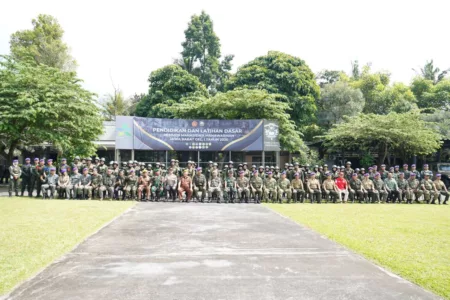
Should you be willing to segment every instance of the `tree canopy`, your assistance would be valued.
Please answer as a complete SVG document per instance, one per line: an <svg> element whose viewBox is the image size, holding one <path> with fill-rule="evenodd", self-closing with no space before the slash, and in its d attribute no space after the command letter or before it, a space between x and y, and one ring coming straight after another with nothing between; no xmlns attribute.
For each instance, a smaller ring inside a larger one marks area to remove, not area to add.
<svg viewBox="0 0 450 300"><path fill-rule="evenodd" d="M440 82L440 81L444 79L450 69L448 69L441 71L440 68L434 66L434 64L433 60L430 60L425 63L424 67L420 68L420 71L415 71L417 70L413 69L416 73L424 79L430 81L434 84L436 84Z"/></svg>
<svg viewBox="0 0 450 300"><path fill-rule="evenodd" d="M361 114L355 117L347 118L345 122L339 124L330 129L325 136L326 144L332 150L339 151L344 149L353 150L365 149L367 151L378 151L378 163L382 164L390 153L403 158L408 158L414 155L427 155L435 152L441 147L441 135L425 121L415 112L401 114L391 113L386 115L366 114Z"/></svg>
<svg viewBox="0 0 450 300"><path fill-rule="evenodd" d="M259 57L246 64L239 68L235 75L232 76L227 84L227 89L241 88L266 90L266 92L283 95L279 100L287 103L291 109L289 113L292 119L299 127L307 125L315 118L316 106L316 101L320 96L320 90L319 86L315 80L315 75L302 59L280 52L274 51L270 51L267 55Z"/></svg>
<svg viewBox="0 0 450 300"><path fill-rule="evenodd" d="M11 35L10 45L11 55L17 60L32 58L36 63L45 65L65 71L73 71L76 67L76 62L70 54L69 47L64 43L62 39L64 32L57 19L49 15L40 14L38 18L32 20L33 29L18 31Z"/></svg>
<svg viewBox="0 0 450 300"><path fill-rule="evenodd" d="M432 81L421 77L417 77L412 81L411 88L418 100L418 104L419 108L432 108L436 109L450 111L450 79L446 79L440 80L435 86Z"/></svg>
<svg viewBox="0 0 450 300"><path fill-rule="evenodd" d="M136 115L144 117L153 117L168 118L173 116L167 111L161 111L158 105L163 103L169 106L180 101L181 98L190 96L195 94L206 97L208 94L206 88L199 80L196 76L190 74L179 66L175 65L169 65L152 72L149 78L149 93L137 104L136 111Z"/></svg>
<svg viewBox="0 0 450 300"><path fill-rule="evenodd" d="M262 119L277 120L279 124L280 143L284 149L292 151L306 151L300 134L296 129L295 125L286 111L289 110L288 104L280 102L278 99L281 95L272 94L262 90L256 90L238 89L222 93L218 93L212 97L208 97L197 95L184 98L181 102L171 105L163 104L159 105L161 110L167 110L176 118L222 119Z"/></svg>
<svg viewBox="0 0 450 300"><path fill-rule="evenodd" d="M80 81L74 72L64 72L58 69L42 64L37 64L33 61L16 61L9 57L3 57L0 61L0 154L8 158L12 157L15 150L45 143L49 143L58 149L60 153L84 155L91 155L96 152L96 147L93 142L103 130L102 120L99 116L99 111L93 99L94 95L81 87Z"/></svg>

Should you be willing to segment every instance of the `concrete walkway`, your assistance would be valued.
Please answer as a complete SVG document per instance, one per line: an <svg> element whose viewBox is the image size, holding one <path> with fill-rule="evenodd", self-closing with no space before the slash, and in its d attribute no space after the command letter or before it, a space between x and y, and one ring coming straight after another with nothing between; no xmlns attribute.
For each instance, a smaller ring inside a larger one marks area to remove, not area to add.
<svg viewBox="0 0 450 300"><path fill-rule="evenodd" d="M439 299L437 297L419 287L391 274L314 232L291 221L260 205L140 203L82 244L72 252L50 266L37 276L17 288L7 299L59 300L64 299L134 299L195 300L228 299L232 300L247 299L413 299Z"/></svg>

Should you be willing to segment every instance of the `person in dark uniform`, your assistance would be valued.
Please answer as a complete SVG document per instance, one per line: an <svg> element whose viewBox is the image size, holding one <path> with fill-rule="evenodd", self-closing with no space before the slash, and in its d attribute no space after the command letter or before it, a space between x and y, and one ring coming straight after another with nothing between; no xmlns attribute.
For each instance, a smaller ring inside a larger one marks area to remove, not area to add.
<svg viewBox="0 0 450 300"><path fill-rule="evenodd" d="M25 161L24 165L22 167L22 172L21 176L22 180L21 185L21 195L23 198L25 189L27 189L28 195L29 197L32 193L31 187L32 171L32 166L30 163L30 158L26 158Z"/></svg>

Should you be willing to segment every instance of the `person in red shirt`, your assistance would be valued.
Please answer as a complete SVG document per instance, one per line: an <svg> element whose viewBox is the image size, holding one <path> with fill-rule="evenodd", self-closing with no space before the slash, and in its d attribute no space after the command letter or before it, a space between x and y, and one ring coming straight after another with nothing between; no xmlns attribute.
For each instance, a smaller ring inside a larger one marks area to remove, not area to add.
<svg viewBox="0 0 450 300"><path fill-rule="evenodd" d="M344 197L343 202L346 203L348 198L349 192L348 182L347 181L344 177L344 172L340 172L338 178L335 179L335 182L337 187L339 191L339 201L342 202L342 194L344 194Z"/></svg>

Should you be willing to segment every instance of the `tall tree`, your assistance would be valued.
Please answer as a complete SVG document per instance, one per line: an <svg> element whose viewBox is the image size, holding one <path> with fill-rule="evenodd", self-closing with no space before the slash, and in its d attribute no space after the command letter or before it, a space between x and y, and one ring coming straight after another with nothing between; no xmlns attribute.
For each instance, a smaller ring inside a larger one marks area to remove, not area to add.
<svg viewBox="0 0 450 300"><path fill-rule="evenodd" d="M130 110L131 104L129 100L125 98L122 91L118 88L114 87L114 94L108 94L101 104L102 108L102 113L104 116L106 121L111 121L115 120L116 116L126 115L130 115Z"/></svg>
<svg viewBox="0 0 450 300"><path fill-rule="evenodd" d="M433 85L431 80L420 77L416 77L411 84L411 88L413 92L416 96L418 100L418 106L423 109L430 108L449 111L450 109L450 79L444 79Z"/></svg>
<svg viewBox="0 0 450 300"><path fill-rule="evenodd" d="M416 112L403 114L391 113L386 115L364 114L349 118L344 122L337 125L328 131L325 137L327 145L331 151L356 150L374 151L378 152L378 164L384 163L388 155L392 154L405 159L417 155L427 155L435 152L441 147L441 136L434 128L430 128L428 123L422 120L420 115Z"/></svg>
<svg viewBox="0 0 450 300"><path fill-rule="evenodd" d="M262 90L254 90L238 89L224 93L217 93L215 96L208 98L204 96L193 96L185 98L180 103L176 103L172 105L163 104L159 105L161 110L167 110L177 118L192 118L215 119L263 119L278 120L279 124L280 142L282 147L287 150L305 152L306 148L299 133L286 110L289 110L289 106L285 103L278 101L280 95L272 94Z"/></svg>
<svg viewBox="0 0 450 300"><path fill-rule="evenodd" d="M316 79L321 87L325 86L325 85L333 83L338 81L341 77L342 71L330 70L323 70L316 75Z"/></svg>
<svg viewBox="0 0 450 300"><path fill-rule="evenodd" d="M288 111L293 121L300 127L307 125L315 119L316 107L316 101L320 96L320 89L315 80L315 75L302 59L281 52L271 51L267 55L259 57L239 68L236 74L232 76L227 84L227 89L242 88L266 90L268 92L282 95L281 101L288 103L290 110Z"/></svg>
<svg viewBox="0 0 450 300"><path fill-rule="evenodd" d="M40 14L37 19L32 20L33 29L18 31L11 35L10 46L11 54L16 60L20 60L29 57L35 60L38 64L42 64L65 71L71 71L75 70L77 64L73 57L70 54L69 47L62 40L64 32L57 19L49 15Z"/></svg>
<svg viewBox="0 0 450 300"><path fill-rule="evenodd" d="M434 64L433 60L430 60L425 63L424 67L420 68L420 71L413 69L417 74L421 76L425 79L427 80L431 80L434 84L436 84L445 78L445 77L450 69L450 68L442 71L437 67L434 66Z"/></svg>
<svg viewBox="0 0 450 300"><path fill-rule="evenodd" d="M73 72L63 72L57 69L41 64L37 64L33 61L15 61L9 57L1 57L0 62L0 154L11 160L14 151L20 149L45 143L50 143L62 153L68 154L91 155L96 152L96 147L92 142L102 133L103 127L99 111L93 99L94 95L81 87L80 81Z"/></svg>
<svg viewBox="0 0 450 300"><path fill-rule="evenodd" d="M164 103L170 105L179 102L181 98L190 96L194 94L198 94L206 97L208 94L206 88L199 80L196 76L190 74L179 66L175 65L169 65L152 72L149 78L149 93L136 105L136 116L151 117L170 118L172 114L160 110L158 104Z"/></svg>
<svg viewBox="0 0 450 300"><path fill-rule="evenodd" d="M188 72L198 77L203 84L214 93L223 82L223 79L226 79L228 73L231 69L231 62L234 55L227 55L221 63L220 60L221 55L220 46L220 41L214 31L211 17L203 11L200 15L193 15L185 32L185 40L182 44L183 50L181 53L181 58L174 61Z"/></svg>
<svg viewBox="0 0 450 300"><path fill-rule="evenodd" d="M327 128L331 127L331 125L342 122L344 116L355 116L362 112L365 102L362 92L358 89L355 89L348 85L348 83L338 81L334 83L325 85L321 90L321 98L317 101L318 111L318 118L319 124L323 125Z"/></svg>

